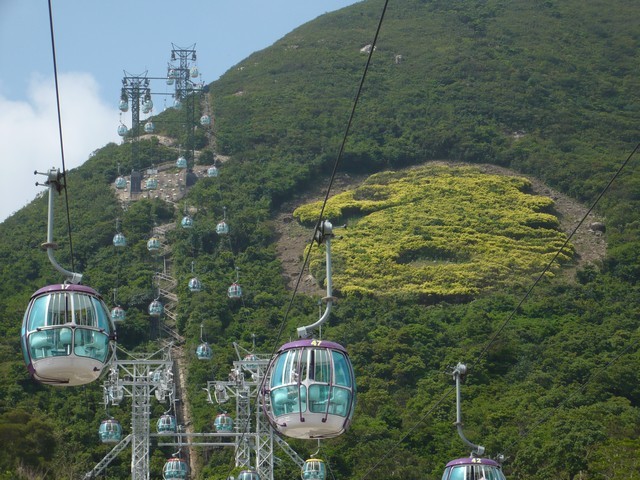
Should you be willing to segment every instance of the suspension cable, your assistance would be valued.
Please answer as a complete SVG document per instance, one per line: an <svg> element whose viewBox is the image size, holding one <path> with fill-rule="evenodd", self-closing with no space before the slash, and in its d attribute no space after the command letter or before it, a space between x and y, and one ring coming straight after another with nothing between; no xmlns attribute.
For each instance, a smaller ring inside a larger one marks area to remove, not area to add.
<svg viewBox="0 0 640 480"><path fill-rule="evenodd" d="M283 319L279 327L276 339L276 345L274 348L273 355L275 352L280 338L290 312L305 270L308 264L316 232L320 227L331 190L338 168L342 160L345 146L355 114L356 110L368 71L387 8L389 0L385 0L371 47L353 104L337 157L333 167L328 187L318 216L315 225L310 242L311 246L307 251L302 266L295 283L294 290L292 294Z"/></svg>
<svg viewBox="0 0 640 480"><path fill-rule="evenodd" d="M291 296L282 320L278 328L270 358L274 357L276 352L280 345L280 339L292 308L296 296L305 270L309 260L315 236L316 230L320 227L325 209L338 168L341 162L345 146L351 127L371 61L387 8L389 0L385 1L367 59L353 103L349 118L344 132L342 141L334 164L329 182L319 215L314 228L311 239L311 247L307 249L301 269L296 281L293 292ZM258 388L258 392L262 392L266 379L264 375ZM248 424L243 431L239 442L240 444L247 433ZM227 475L230 476L232 468Z"/></svg>
<svg viewBox="0 0 640 480"><path fill-rule="evenodd" d="M57 110L57 117L59 138L62 167L63 186L65 197L68 236L71 260L71 271L75 271L74 254L73 250L72 233L69 203L67 185L67 181L65 159L62 127L61 114L61 109L59 89L56 52L53 20L52 5L51 0L48 0L49 17L51 41L52 55L54 75Z"/></svg>
<svg viewBox="0 0 640 480"><path fill-rule="evenodd" d="M630 161L635 153L640 149L640 143L638 143L633 150L619 167L612 177L596 198L590 207L553 257L545 267L527 291L502 324L483 348L474 361L469 365L474 365L482 359L489 349L506 327L513 319L520 308L530 295L533 290L540 282L544 276L550 269L560 254L592 212L613 183L619 176Z"/></svg>
<svg viewBox="0 0 640 480"><path fill-rule="evenodd" d="M506 327L513 319L519 309L530 295L535 287L539 284L544 275L551 267L553 263L594 209L614 182L619 176L640 148L639 142L632 151L622 163L606 185L596 198L585 214L563 244L558 250L552 259L544 268L542 272L537 278L505 320L476 357L470 364L475 365L479 362ZM376 463L376 464L364 473L360 480L364 480L384 460L391 456L408 435L424 422L437 406L455 390L455 388L450 388L443 394L427 412L418 419L405 435L404 435L389 448L385 452ZM624 353L637 344L640 340L636 340L629 345L618 355L600 369L603 371L616 362ZM551 414L543 418L528 429L523 436L527 435L536 427L543 423L550 418ZM584 389L594 376L592 374L582 385L578 393ZM573 397L569 395L557 408L565 404ZM508 448L513 448L513 443L508 446Z"/></svg>

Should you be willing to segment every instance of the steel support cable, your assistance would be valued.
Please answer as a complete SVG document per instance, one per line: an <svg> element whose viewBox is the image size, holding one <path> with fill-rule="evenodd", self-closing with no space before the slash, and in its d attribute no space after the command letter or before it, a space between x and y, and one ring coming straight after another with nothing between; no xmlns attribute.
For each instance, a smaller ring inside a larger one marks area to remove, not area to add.
<svg viewBox="0 0 640 480"><path fill-rule="evenodd" d="M589 215L593 211L604 195L619 176L640 148L640 143L638 143L596 198L593 203L563 244L558 250L551 261L545 267L542 272L538 277L506 319L472 362L471 365L475 365L479 362L506 327L512 320L517 312L543 277ZM389 449L381 457L375 465L368 470L359 480L363 480L373 471L379 466L381 462L390 456L396 449L407 437L412 432L429 416L434 409L438 405L456 389L451 387L440 398L429 411L428 411L409 429L408 433L403 436ZM629 345L617 356L603 367L601 371L605 370L614 363L625 353L632 347L636 345L640 340L636 340ZM551 413L529 428L523 437L527 435L536 427L548 420L552 415ZM578 393L584 389L594 376L592 374L584 383ZM572 397L568 397L556 409L568 402ZM512 448L513 443L507 447Z"/></svg>
<svg viewBox="0 0 640 480"><path fill-rule="evenodd" d="M318 218L312 236L310 244L313 245L315 233L321 223L324 212L338 168L341 162L345 146L353 121L357 107L375 48L387 8L389 0L385 0L384 4L363 72L354 100L350 114L340 147L331 174L330 179ZM292 308L303 275L309 259L312 248L310 247L307 251L299 274L296 280L295 286L286 310L277 332L275 339L274 346L271 353L272 359L280 345L280 339ZM258 389L258 393L262 391L266 380L266 376L264 376ZM243 432L240 441L242 441L247 431L247 425ZM227 475L230 476L232 468Z"/></svg>
<svg viewBox="0 0 640 480"><path fill-rule="evenodd" d="M405 434L381 456L375 464L366 471L360 479L363 480L371 473L376 470L381 463L395 452L398 446L426 420L432 413L451 393L455 391L455 387L450 387L432 406L429 410L423 414Z"/></svg>
<svg viewBox="0 0 640 480"><path fill-rule="evenodd" d="M374 38L371 47L359 85L348 121L334 166L331 175L324 199L311 238L310 244L312 247L316 231L320 226L324 212L338 168L341 162L347 138L351 128L356 109L371 61L372 57L389 1L390 0L386 0L381 13ZM285 313L283 320L280 325L276 338L276 344L271 355L274 356L280 338L289 315L303 275L309 261L312 248L310 247L307 251L299 274L296 280L295 286Z"/></svg>
<svg viewBox="0 0 640 480"><path fill-rule="evenodd" d="M66 213L67 219L68 235L71 260L71 271L75 271L74 254L73 250L72 233L67 185L66 168L65 161L63 135L62 129L61 112L58 77L56 52L52 8L51 0L48 0L49 19L54 76L56 101L57 107L57 115L59 138L62 166L62 176L64 183L63 187L65 195Z"/></svg>
<svg viewBox="0 0 640 480"><path fill-rule="evenodd" d="M552 410L546 415L541 418L536 422L528 426L520 437L522 439L526 438L531 432L551 418L562 407L579 394L583 392L592 380L605 371L614 364L625 354L639 343L640 339L636 339L625 347L621 352L591 375L581 384L579 389L572 394L567 396ZM514 441L505 448L505 453L510 451L515 446L516 442Z"/></svg>
<svg viewBox="0 0 640 480"><path fill-rule="evenodd" d="M634 155L640 148L639 142L614 174L607 184L596 198L585 214L550 261L545 267L528 290L495 333L470 365L473 366L486 354L488 350L510 322L511 322L518 311L530 295L533 290L539 283L563 250L569 243L575 234L595 208L602 198L630 161Z"/></svg>

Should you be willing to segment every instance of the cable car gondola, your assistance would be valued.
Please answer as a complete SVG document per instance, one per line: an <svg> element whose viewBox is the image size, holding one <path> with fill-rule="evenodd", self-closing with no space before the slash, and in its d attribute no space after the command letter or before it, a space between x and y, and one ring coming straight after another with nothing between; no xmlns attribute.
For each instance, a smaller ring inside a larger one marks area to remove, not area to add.
<svg viewBox="0 0 640 480"><path fill-rule="evenodd" d="M152 102L151 98L148 98L146 99L145 99L142 105L142 112L145 114L147 114L151 112L153 108L153 100Z"/></svg>
<svg viewBox="0 0 640 480"><path fill-rule="evenodd" d="M186 479L188 475L188 464L179 457L173 457L167 460L163 468L163 480L176 479Z"/></svg>
<svg viewBox="0 0 640 480"><path fill-rule="evenodd" d="M196 293L201 291L202 289L202 284L198 278L194 277L189 280L188 284L188 288L190 292Z"/></svg>
<svg viewBox="0 0 640 480"><path fill-rule="evenodd" d="M176 420L174 416L169 414L163 414L158 420L156 425L156 429L158 434L169 434L177 432L177 425Z"/></svg>
<svg viewBox="0 0 640 480"><path fill-rule="evenodd" d="M79 285L82 278L81 274L69 271L60 266L54 257L55 244L53 240L54 227L53 222L54 192L60 192L64 187L61 182L62 174L54 168L46 172L47 180L44 184L49 187L48 208L48 225L47 242L43 245L54 268L65 276L68 283L50 285L37 290L31 297L23 318L21 333L21 345L25 364L32 378L41 383L59 386L74 386L86 384L98 379L110 362L115 349L115 328L108 309L100 295L90 287Z"/></svg>
<svg viewBox="0 0 640 480"><path fill-rule="evenodd" d="M125 178L121 176L120 176L116 178L115 185L116 189L121 190L125 189L127 185L127 182Z"/></svg>
<svg viewBox="0 0 640 480"><path fill-rule="evenodd" d="M260 477L258 473L253 469L248 469L250 470L245 470L241 471L238 475L237 480L260 480Z"/></svg>
<svg viewBox="0 0 640 480"><path fill-rule="evenodd" d="M155 129L155 126L153 122L149 121L147 121L144 126L144 129L145 133L153 133Z"/></svg>
<svg viewBox="0 0 640 480"><path fill-rule="evenodd" d="M239 269L240 268L236 267L236 281L234 282L228 287L227 294L228 297L233 300L237 300L242 298L243 293L241 285L239 283Z"/></svg>
<svg viewBox="0 0 640 480"><path fill-rule="evenodd" d="M101 421L98 433L102 443L118 443L122 438L122 427L118 420L111 418Z"/></svg>
<svg viewBox="0 0 640 480"><path fill-rule="evenodd" d="M149 304L148 311L149 315L153 317L161 317L164 311L164 307L162 303L157 299L155 299Z"/></svg>
<svg viewBox="0 0 640 480"><path fill-rule="evenodd" d="M177 160L176 163L176 167L182 169L188 168L187 167L187 161L185 157L184 156L180 156ZM179 104L179 101L175 101L178 102Z"/></svg>
<svg viewBox="0 0 640 480"><path fill-rule="evenodd" d="M301 476L302 480L326 480L326 474L327 474L325 462L323 460L316 458L312 458L307 460L306 460L302 468Z"/></svg>
<svg viewBox="0 0 640 480"><path fill-rule="evenodd" d="M208 115L202 115L200 119L200 124L203 126L209 126L211 123L211 117Z"/></svg>
<svg viewBox="0 0 640 480"><path fill-rule="evenodd" d="M219 235L227 235L229 232L229 227L227 223L226 222L226 207L223 207L223 220L219 222L216 226L216 233Z"/></svg>
<svg viewBox="0 0 640 480"><path fill-rule="evenodd" d="M113 238L113 245L116 247L121 248L119 247L124 247L127 245L126 238L122 233L116 233Z"/></svg>
<svg viewBox="0 0 640 480"><path fill-rule="evenodd" d="M147 247L148 251L154 253L160 250L161 246L160 240L156 237L154 236L149 239L147 243Z"/></svg>
<svg viewBox="0 0 640 480"><path fill-rule="evenodd" d="M232 432L234 428L234 423L232 417L225 413L222 413L217 415L214 422L214 426L217 432Z"/></svg>
<svg viewBox="0 0 640 480"><path fill-rule="evenodd" d="M121 322L125 320L126 318L126 311L121 307L119 306L115 306L111 311L111 317L112 321L117 322Z"/></svg>
<svg viewBox="0 0 640 480"><path fill-rule="evenodd" d="M112 355L115 332L108 310L101 296L94 290L88 286L65 284L57 284L42 288L33 294L25 314L22 329L22 348L25 362L32 377L42 383L65 386L73 386L85 384L98 379L104 368L110 361Z"/></svg>
<svg viewBox="0 0 640 480"><path fill-rule="evenodd" d="M337 343L312 339L302 339L282 345L269 367L268 376L268 402L270 406L268 414L275 429L286 436L310 439L335 437L346 431L351 422L355 405L355 381L352 367L345 349Z"/></svg>
<svg viewBox="0 0 640 480"><path fill-rule="evenodd" d="M156 178L152 177L150 178L148 178L145 183L145 186L147 190L156 190L158 187L158 181Z"/></svg>
<svg viewBox="0 0 640 480"><path fill-rule="evenodd" d="M327 221L323 221L316 232L317 243L325 243L326 254L327 304L325 311L316 323L298 329L298 335L301 339L283 345L272 359L267 369L265 388L262 393L265 412L273 428L284 435L295 438L308 439L332 438L345 432L350 425L354 411L356 398L356 387L353 369L345 348L334 342L306 337L327 320L334 300L332 296L330 239L332 235L332 225Z"/></svg>
<svg viewBox="0 0 640 480"><path fill-rule="evenodd" d="M242 296L242 287L237 282L233 282L228 288L227 295L230 299L240 299Z"/></svg>
<svg viewBox="0 0 640 480"><path fill-rule="evenodd" d="M216 233L219 235L225 235L229 233L229 228L228 224L224 221L220 221L216 226Z"/></svg>
<svg viewBox="0 0 640 480"><path fill-rule="evenodd" d="M182 219L181 224L182 228L187 229L189 229L193 227L193 218L189 215L185 215Z"/></svg>
<svg viewBox="0 0 640 480"><path fill-rule="evenodd" d="M200 338L201 344L197 347L196 351L196 355L199 360L210 360L213 354L212 350L208 343L204 340L203 333L203 326L201 323L200 328Z"/></svg>
<svg viewBox="0 0 640 480"><path fill-rule="evenodd" d="M217 178L219 173L217 167L213 166L212 166L208 168L207 172L207 176L210 178Z"/></svg>
<svg viewBox="0 0 640 480"><path fill-rule="evenodd" d="M442 480L461 480L470 479L474 480L478 479L495 480L506 480L499 463L491 459L471 456L450 461L446 465Z"/></svg>
<svg viewBox="0 0 640 480"><path fill-rule="evenodd" d="M196 350L196 355L199 360L211 360L213 354L212 350L210 346L207 342L204 342L199 345L198 346Z"/></svg>

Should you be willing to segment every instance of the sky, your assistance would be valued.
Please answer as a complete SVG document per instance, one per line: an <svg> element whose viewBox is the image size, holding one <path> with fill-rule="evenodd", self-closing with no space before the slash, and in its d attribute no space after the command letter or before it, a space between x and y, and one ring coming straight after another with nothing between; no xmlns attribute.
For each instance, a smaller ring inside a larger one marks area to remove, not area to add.
<svg viewBox="0 0 640 480"><path fill-rule="evenodd" d="M111 142L122 142L117 133L121 113L118 108L122 79L125 74L138 75L146 72L149 77L165 76L172 47L189 48L195 44L200 80L209 84L252 53L266 48L297 27L323 14L354 4L359 0L187 0L180 2L161 0L51 0L61 112L65 166L71 170L86 161L92 152ZM58 127L49 9L48 0L0 0L0 157L4 180L0 195L0 223L29 202L43 189L35 184L34 170L45 171L52 167L62 168L62 157ZM154 114L165 108L162 100L154 99ZM130 127L130 114L123 114L122 121Z"/></svg>

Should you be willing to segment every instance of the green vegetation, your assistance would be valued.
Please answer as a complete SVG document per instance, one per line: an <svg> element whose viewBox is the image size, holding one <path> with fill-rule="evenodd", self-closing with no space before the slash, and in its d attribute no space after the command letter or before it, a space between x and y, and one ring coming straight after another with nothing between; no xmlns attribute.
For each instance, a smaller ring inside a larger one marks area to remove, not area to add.
<svg viewBox="0 0 640 480"><path fill-rule="evenodd" d="M456 417L448 368L463 360L472 368L463 392L465 431L469 439L509 458L504 468L509 480L639 478L636 456L640 440L639 310L640 298L640 180L635 156L597 206L606 221L607 258L578 269L575 276L549 275L519 304L537 273L563 241L549 199L529 195L525 180L476 174L473 169L405 168L440 160L498 164L538 178L566 194L591 205L636 143L640 106L638 3L630 0L546 2L403 0L390 4L339 168L341 172L376 174L361 187L331 199L329 220L350 223L335 241L335 286L342 294L323 335L348 347L358 378L359 402L352 427L344 436L322 443L321 454L341 480L438 479L447 460L469 453L451 426ZM201 179L184 202L196 208L194 229L170 232L174 274L179 282L178 324L189 356L188 390L195 430L210 431L216 412L201 390L207 380L228 377L235 342L269 352L317 314L316 298L296 295L281 338L277 336L290 300L275 247L275 213L330 177L366 57L359 49L371 42L383 1L368 0L304 25L263 51L255 53L210 86L218 154L230 156L217 179ZM105 413L99 383L72 390L44 387L29 380L19 350L20 321L32 291L60 280L39 248L46 234L46 201L40 197L0 225L0 440L0 479L79 478L107 453L95 433ZM127 322L118 330L121 344L132 351L154 351L158 346L150 331L146 307L154 295L150 279L159 266L145 249L153 225L179 220L184 207L143 199L123 212L111 189L119 163L124 171L175 159L175 151L151 140L138 142L137 165L133 165L131 144L101 147L82 167L68 173L75 269L85 273L85 282L109 297L117 284L119 301L127 308ZM202 457L202 479L224 480L234 464L230 452L210 449ZM179 127L179 113L169 110L154 119L159 130L183 144L188 140ZM65 218L59 214L54 238L61 244L57 256L62 266L72 265ZM389 263L374 259L375 252L355 251L355 241L373 243L382 237L388 242ZM207 366L194 358L202 323L215 356ZM237 266L245 295L242 303L228 301L226 291ZM128 479L129 460L124 454L108 467L106 479ZM474 260L476 270L437 281L427 269L436 266L454 273ZM193 260L206 290L196 297L186 290ZM158 478L169 449L153 447L151 478ZM116 253L111 242L118 216L129 247ZM223 241L214 232L225 207L232 234ZM286 460L278 465L277 479L298 477L297 469ZM130 404L109 410L128 429ZM316 450L316 442L291 442L304 457ZM438 189L457 191L454 202L432 197ZM301 220L314 223L315 205L299 210ZM488 244L499 261L489 270ZM487 204L484 191L503 192ZM193 140L198 149L205 141L201 130ZM154 402L152 418L156 419L164 407ZM517 275L502 274L511 263ZM419 291L426 279L435 283ZM61 195L57 211L65 211Z"/></svg>
<svg viewBox="0 0 640 480"><path fill-rule="evenodd" d="M431 303L472 298L482 292L513 286L528 280L529 274L540 273L567 241L565 235L557 231L558 221L550 212L554 202L550 198L537 197L524 192L531 186L526 179L479 173L479 169L430 165L408 171L379 173L366 180L362 186L329 199L324 211L325 216L337 222L348 221L348 228L340 232L340 238L332 249L336 271L335 282L339 291L346 295L354 293L426 299ZM322 203L318 202L297 208L293 215L303 222L314 224ZM311 264L311 269L321 273L323 269L323 256L317 256ZM565 262L571 258L572 250L568 248L558 259Z"/></svg>

